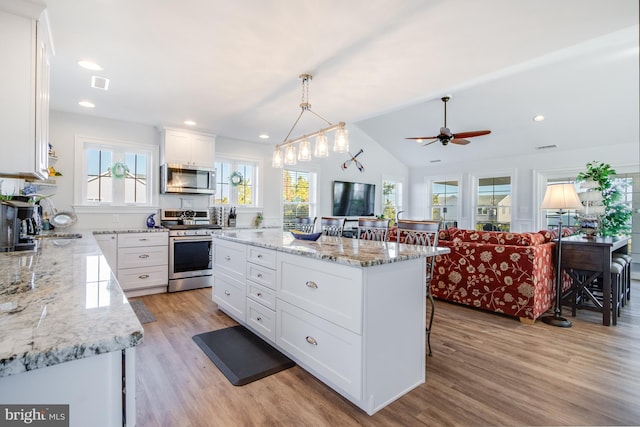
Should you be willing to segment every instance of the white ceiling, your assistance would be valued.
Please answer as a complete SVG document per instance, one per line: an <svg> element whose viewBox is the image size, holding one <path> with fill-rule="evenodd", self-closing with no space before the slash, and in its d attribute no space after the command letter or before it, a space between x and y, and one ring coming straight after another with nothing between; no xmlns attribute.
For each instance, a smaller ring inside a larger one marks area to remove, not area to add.
<svg viewBox="0 0 640 427"><path fill-rule="evenodd" d="M438 158L446 163L475 157L533 153L536 146L555 144L561 149L639 141L638 0L629 0L301 0L39 0L47 3L56 55L53 61L51 103L53 109L154 125L182 126L183 119L194 119L200 128L228 137L257 142L259 133L269 133L271 146L282 142L300 111L301 85L298 74L312 73L309 97L313 110L333 122L343 121L359 127L412 168ZM446 122L454 133L490 128L492 135L473 138L468 146L421 146L403 137L437 134L443 122L442 95L451 94ZM325 123L306 113L292 136L317 130ZM89 88L92 73L109 78L112 84L107 92ZM77 66L77 60L91 58L103 66L105 71L94 73ZM77 104L85 98L94 102L97 108L88 111ZM539 113L548 117L543 123L533 123L532 116Z"/></svg>

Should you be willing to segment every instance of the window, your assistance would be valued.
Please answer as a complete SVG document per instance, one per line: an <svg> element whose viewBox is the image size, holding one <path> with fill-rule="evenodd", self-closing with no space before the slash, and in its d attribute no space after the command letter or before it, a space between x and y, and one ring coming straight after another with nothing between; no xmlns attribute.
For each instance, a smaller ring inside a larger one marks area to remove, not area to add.
<svg viewBox="0 0 640 427"><path fill-rule="evenodd" d="M511 177L506 177L500 177L480 178L478 181L478 187L476 213L476 230L490 230L510 231L511 191Z"/></svg>
<svg viewBox="0 0 640 427"><path fill-rule="evenodd" d="M446 228L453 227L457 227L458 221L459 184L457 180L449 180L445 181L432 181L432 199L431 218L434 220L441 220Z"/></svg>
<svg viewBox="0 0 640 427"><path fill-rule="evenodd" d="M316 205L315 188L316 174L314 173L285 169L283 171L283 229L288 230L294 227L296 217L311 217L316 216Z"/></svg>
<svg viewBox="0 0 640 427"><path fill-rule="evenodd" d="M401 197L402 183L400 182L389 180L383 180L383 212L384 218L395 220L397 219L397 215L402 209L402 202Z"/></svg>
<svg viewBox="0 0 640 427"><path fill-rule="evenodd" d="M152 176L149 171L154 170L154 152L157 147L140 144L128 144L89 138L81 138L77 147L76 156L80 156L83 178L76 194L76 203L83 205L94 205L101 206L105 205L120 206L124 205L143 206L151 206Z"/></svg>
<svg viewBox="0 0 640 427"><path fill-rule="evenodd" d="M215 163L216 173L216 189L215 204L221 204L247 206L258 206L258 184L257 180L258 168L258 163L253 161L245 161L229 159L221 159Z"/></svg>

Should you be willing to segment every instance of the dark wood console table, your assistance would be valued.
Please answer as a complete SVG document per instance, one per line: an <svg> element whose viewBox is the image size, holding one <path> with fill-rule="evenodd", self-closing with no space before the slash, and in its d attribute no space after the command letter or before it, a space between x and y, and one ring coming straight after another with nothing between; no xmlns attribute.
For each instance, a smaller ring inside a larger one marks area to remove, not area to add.
<svg viewBox="0 0 640 427"><path fill-rule="evenodd" d="M611 264L613 252L628 253L628 247L629 237L598 237L594 239L588 239L582 236L571 236L562 239L562 268L569 273L573 280L573 285L570 291L562 297L564 301L572 301L579 291L601 276L603 284L603 291L602 304L584 308L602 312L603 318L602 323L606 326L610 325L612 315L611 308ZM572 303L572 315L576 316L576 304Z"/></svg>

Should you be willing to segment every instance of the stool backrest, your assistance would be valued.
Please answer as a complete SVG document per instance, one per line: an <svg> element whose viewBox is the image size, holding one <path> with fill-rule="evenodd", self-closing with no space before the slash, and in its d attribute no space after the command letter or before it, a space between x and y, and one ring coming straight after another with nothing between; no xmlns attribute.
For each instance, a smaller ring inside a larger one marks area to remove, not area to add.
<svg viewBox="0 0 640 427"><path fill-rule="evenodd" d="M313 233L315 229L315 224L317 217L295 217L294 229L300 231L307 233Z"/></svg>
<svg viewBox="0 0 640 427"><path fill-rule="evenodd" d="M342 237L342 235L346 219L345 217L321 217L321 230L325 235Z"/></svg>
<svg viewBox="0 0 640 427"><path fill-rule="evenodd" d="M384 219L358 218L358 228L357 239L380 241L388 241L389 231L389 219Z"/></svg>

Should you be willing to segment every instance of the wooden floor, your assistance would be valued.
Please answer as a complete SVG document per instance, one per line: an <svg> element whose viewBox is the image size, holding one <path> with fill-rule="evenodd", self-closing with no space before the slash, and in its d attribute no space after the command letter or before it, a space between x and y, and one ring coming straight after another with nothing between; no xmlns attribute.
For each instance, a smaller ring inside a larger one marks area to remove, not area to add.
<svg viewBox="0 0 640 427"><path fill-rule="evenodd" d="M370 417L297 366L245 386L232 386L193 341L192 335L237 324L211 302L211 289L205 289L140 297L158 321L144 325L144 343L137 348L137 416L138 426L398 426L461 426L640 425L640 281L632 284L632 300L625 308L617 326L604 327L597 313L580 312L569 329L553 327L538 321L532 326L524 325L515 319L438 301L432 337L433 357L427 357L426 383Z"/></svg>

